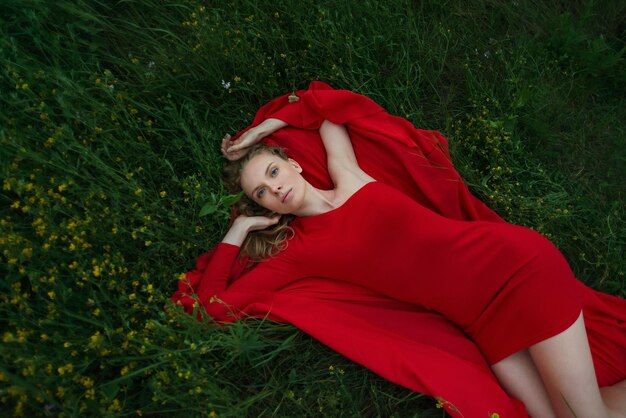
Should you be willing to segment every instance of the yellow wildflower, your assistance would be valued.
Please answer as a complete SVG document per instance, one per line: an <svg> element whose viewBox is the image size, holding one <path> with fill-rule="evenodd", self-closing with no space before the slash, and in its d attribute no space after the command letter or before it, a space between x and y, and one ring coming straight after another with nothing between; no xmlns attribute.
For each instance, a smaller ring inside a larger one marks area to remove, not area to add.
<svg viewBox="0 0 626 418"><path fill-rule="evenodd" d="M112 412L117 412L121 411L121 405L118 399L114 399L112 403L109 407L108 410Z"/></svg>
<svg viewBox="0 0 626 418"><path fill-rule="evenodd" d="M80 380L80 382L84 387L88 389L93 387L94 385L94 381L92 378L88 377L82 377Z"/></svg>
<svg viewBox="0 0 626 418"><path fill-rule="evenodd" d="M97 332L91 336L89 340L90 340L89 345L91 347L96 348L100 347L100 344L102 340L102 337L99 331L95 331Z"/></svg>
<svg viewBox="0 0 626 418"><path fill-rule="evenodd" d="M64 366L59 367L58 366L57 371L59 375L63 375L72 373L73 369L73 365L70 363L68 363Z"/></svg>

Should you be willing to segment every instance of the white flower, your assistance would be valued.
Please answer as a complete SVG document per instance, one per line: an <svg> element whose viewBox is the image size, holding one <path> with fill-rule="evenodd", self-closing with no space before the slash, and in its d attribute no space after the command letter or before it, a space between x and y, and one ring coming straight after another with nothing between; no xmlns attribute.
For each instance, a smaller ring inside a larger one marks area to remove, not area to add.
<svg viewBox="0 0 626 418"><path fill-rule="evenodd" d="M223 79L221 82L223 88L225 89L229 89L231 86L231 82L229 81L230 82L225 82Z"/></svg>

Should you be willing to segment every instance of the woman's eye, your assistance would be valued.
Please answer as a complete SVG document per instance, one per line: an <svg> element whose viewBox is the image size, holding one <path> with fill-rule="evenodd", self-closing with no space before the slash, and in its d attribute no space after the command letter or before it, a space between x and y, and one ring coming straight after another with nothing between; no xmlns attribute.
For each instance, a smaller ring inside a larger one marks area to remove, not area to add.
<svg viewBox="0 0 626 418"><path fill-rule="evenodd" d="M265 189L260 189L257 193L257 197L260 198L264 195L265 191Z"/></svg>
<svg viewBox="0 0 626 418"><path fill-rule="evenodd" d="M271 176L274 177L276 176L278 172L278 168L274 167L271 171Z"/></svg>

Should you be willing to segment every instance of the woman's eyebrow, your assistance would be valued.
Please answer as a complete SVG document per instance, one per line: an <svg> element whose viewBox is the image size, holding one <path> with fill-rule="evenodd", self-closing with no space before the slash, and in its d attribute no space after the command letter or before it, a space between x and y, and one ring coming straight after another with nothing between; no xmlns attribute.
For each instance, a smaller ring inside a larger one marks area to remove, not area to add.
<svg viewBox="0 0 626 418"><path fill-rule="evenodd" d="M267 167L265 171L265 176L267 176L271 166L272 166L273 162L270 162ZM252 192L251 194L255 194L256 192L261 186L257 186Z"/></svg>

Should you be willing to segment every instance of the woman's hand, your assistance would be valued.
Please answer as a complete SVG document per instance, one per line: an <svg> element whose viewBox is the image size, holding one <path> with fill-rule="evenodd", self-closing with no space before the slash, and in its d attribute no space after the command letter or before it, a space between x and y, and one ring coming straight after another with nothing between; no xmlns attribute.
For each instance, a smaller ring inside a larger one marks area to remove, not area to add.
<svg viewBox="0 0 626 418"><path fill-rule="evenodd" d="M252 231L265 229L273 225L277 224L280 219L280 215L278 214L272 217L262 216L250 216L240 215L235 219L234 223L242 223L248 232Z"/></svg>
<svg viewBox="0 0 626 418"><path fill-rule="evenodd" d="M231 136L227 133L222 140L221 149L223 155L230 161L235 161L246 155L250 147L259 142L262 138L256 127L247 131L234 141L230 141Z"/></svg>
<svg viewBox="0 0 626 418"><path fill-rule="evenodd" d="M251 216L239 215L234 221L231 227L221 242L232 244L240 247L248 233L252 231L265 229L273 225L277 224L280 219L280 215L276 215L272 217L260 216Z"/></svg>

